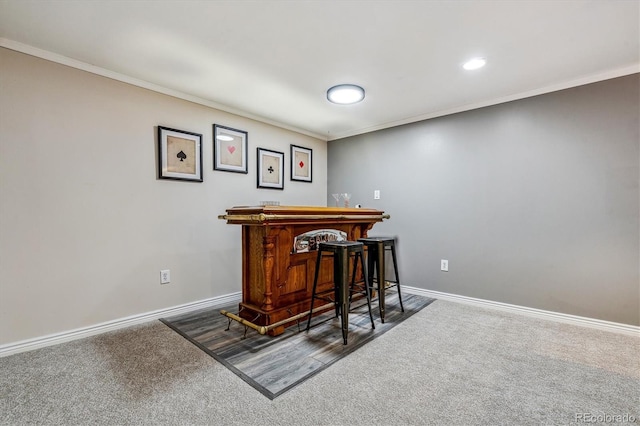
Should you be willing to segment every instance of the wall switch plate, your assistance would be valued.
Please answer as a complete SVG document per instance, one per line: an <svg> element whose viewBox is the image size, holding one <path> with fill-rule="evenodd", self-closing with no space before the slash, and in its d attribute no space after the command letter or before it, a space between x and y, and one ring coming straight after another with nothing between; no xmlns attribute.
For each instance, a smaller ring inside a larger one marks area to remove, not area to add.
<svg viewBox="0 0 640 426"><path fill-rule="evenodd" d="M441 271L449 272L448 271L448 260L441 260Z"/></svg>
<svg viewBox="0 0 640 426"><path fill-rule="evenodd" d="M162 284L166 284L170 283L170 270L161 270L160 273L160 283Z"/></svg>
<svg viewBox="0 0 640 426"><path fill-rule="evenodd" d="M374 190L374 199L380 199L380 190Z"/></svg>

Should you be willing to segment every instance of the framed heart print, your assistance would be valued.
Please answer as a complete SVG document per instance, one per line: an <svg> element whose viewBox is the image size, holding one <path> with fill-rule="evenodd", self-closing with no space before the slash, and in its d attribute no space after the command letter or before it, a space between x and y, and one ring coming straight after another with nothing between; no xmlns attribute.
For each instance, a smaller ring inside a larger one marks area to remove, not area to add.
<svg viewBox="0 0 640 426"><path fill-rule="evenodd" d="M220 125L214 124L214 170L242 173L248 173L247 156L248 132Z"/></svg>

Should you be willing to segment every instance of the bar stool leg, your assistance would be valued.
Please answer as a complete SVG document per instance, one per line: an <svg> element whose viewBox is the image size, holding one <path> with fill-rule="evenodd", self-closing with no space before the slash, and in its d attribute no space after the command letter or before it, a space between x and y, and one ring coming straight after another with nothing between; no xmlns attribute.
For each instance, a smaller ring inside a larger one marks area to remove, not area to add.
<svg viewBox="0 0 640 426"><path fill-rule="evenodd" d="M348 307L350 289L348 284L349 282L349 256L347 248L339 251L338 255L334 259L339 265L339 272L340 276L334 276L334 280L339 288L339 294L340 298L339 302L341 313L342 333L344 345L348 344L347 343L349 305Z"/></svg>
<svg viewBox="0 0 640 426"><path fill-rule="evenodd" d="M402 301L400 285L400 281L398 271L397 261L395 248L395 244L394 244L392 245L391 246L391 251L394 268L395 277L396 281L396 285L399 301L401 307L401 311L404 312L403 304Z"/></svg>
<svg viewBox="0 0 640 426"><path fill-rule="evenodd" d="M355 281L357 269L357 264L359 252L354 253L353 263L353 267L351 279L350 283L349 304L349 310L350 308L351 302L354 289Z"/></svg>
<svg viewBox="0 0 640 426"><path fill-rule="evenodd" d="M384 323L386 310L385 303L385 257L384 242L378 242L376 250L377 251L376 268L378 284L378 295L379 307L381 322Z"/></svg>
<svg viewBox="0 0 640 426"><path fill-rule="evenodd" d="M374 273L376 269L376 262L377 256L375 246L368 246L367 249L368 250L367 257L367 267L368 279L370 287L370 293L373 291Z"/></svg>
<svg viewBox="0 0 640 426"><path fill-rule="evenodd" d="M372 329L375 329L375 325L372 313L371 304L370 283L367 272L365 269L364 256L364 251L356 254L356 256L360 255L360 258L364 282L365 290L370 318ZM356 265L355 261L357 260L357 257L354 261L354 270Z"/></svg>

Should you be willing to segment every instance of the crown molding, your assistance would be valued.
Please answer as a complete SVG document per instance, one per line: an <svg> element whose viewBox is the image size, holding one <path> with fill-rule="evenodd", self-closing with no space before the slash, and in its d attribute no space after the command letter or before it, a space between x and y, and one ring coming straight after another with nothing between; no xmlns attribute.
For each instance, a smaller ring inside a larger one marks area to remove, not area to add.
<svg viewBox="0 0 640 426"><path fill-rule="evenodd" d="M333 135L328 140L330 141L349 137L412 123L458 113L486 107L508 102L527 98L549 93L611 79L633 74L640 73L640 63L636 63L628 66L563 82L524 92L517 93L480 102L462 105L452 108L407 118L378 125Z"/></svg>
<svg viewBox="0 0 640 426"><path fill-rule="evenodd" d="M103 68L35 47L4 38L0 38L0 46L15 51L63 65L132 85L215 109L249 119L325 141L328 137L310 131L292 126L257 115L179 91L165 87L143 80L132 77Z"/></svg>

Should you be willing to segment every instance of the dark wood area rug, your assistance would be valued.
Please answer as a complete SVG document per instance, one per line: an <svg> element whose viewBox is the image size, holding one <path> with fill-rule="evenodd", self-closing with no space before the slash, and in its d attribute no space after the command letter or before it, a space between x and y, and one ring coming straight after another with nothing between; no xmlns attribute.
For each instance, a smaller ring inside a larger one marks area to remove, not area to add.
<svg viewBox="0 0 640 426"><path fill-rule="evenodd" d="M353 308L349 315L348 345L343 345L340 323L333 310L313 318L310 330L305 332L306 318L300 321L300 332L296 325L287 328L283 334L274 337L262 335L251 329L245 332L245 326L232 320L228 331L229 320L219 312L223 309L236 314L239 305L204 309L160 320L224 365L268 398L273 399L306 380L384 333L427 306L436 299L409 294L403 295L404 314L400 309L396 293L387 295L385 323L380 322L376 300L372 304L376 329L371 329L366 303Z"/></svg>

